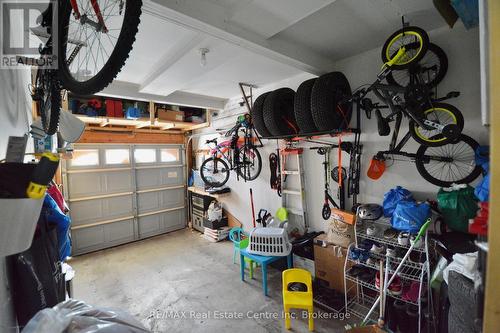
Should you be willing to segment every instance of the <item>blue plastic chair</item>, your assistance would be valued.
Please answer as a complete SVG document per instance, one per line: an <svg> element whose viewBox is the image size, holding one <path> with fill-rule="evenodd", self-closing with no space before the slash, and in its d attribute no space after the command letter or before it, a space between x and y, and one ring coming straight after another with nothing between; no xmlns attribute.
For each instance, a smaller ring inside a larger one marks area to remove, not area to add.
<svg viewBox="0 0 500 333"><path fill-rule="evenodd" d="M236 264L236 257L240 255L240 250L246 248L248 244L249 239L248 238L249 234L245 233L243 229L239 227L235 227L230 230L229 239L232 241L234 246L233 251L233 264ZM249 258L245 258L245 261L249 264L249 268L250 278L253 279L253 271L255 266L255 262Z"/></svg>

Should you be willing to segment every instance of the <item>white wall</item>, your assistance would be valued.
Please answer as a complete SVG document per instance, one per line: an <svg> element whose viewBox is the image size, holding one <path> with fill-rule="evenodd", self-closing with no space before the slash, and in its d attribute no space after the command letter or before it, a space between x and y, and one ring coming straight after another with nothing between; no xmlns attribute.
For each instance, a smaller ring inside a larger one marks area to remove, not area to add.
<svg viewBox="0 0 500 333"><path fill-rule="evenodd" d="M461 110L465 119L464 132L482 144L488 144L488 131L481 124L479 56L479 44L478 29L467 31L457 24L454 29L442 28L430 32L431 41L440 46L448 54L449 66L447 75L439 86L439 93L443 95L450 91L461 91L461 97L448 101ZM435 198L438 188L424 180L417 172L414 164L407 162L397 162L389 168L380 180L374 182L365 176L371 158L377 151L387 149L391 137L380 137L377 132L376 119L369 120L362 116L362 135L361 140L363 144L361 190L359 202L370 202L381 203L384 193L398 184L411 190L419 199ZM271 152L276 149L276 141L264 141L265 147L260 150L264 161L262 174L257 180L248 183L236 182L234 174L227 185L233 190L232 195L224 200L226 208L240 220L247 228L251 226L251 211L249 201L249 187L253 188L256 211L262 207L274 212L281 205L281 199L270 189L268 157ZM322 157L312 151L305 150L304 157L307 184L306 192L309 222L313 230L323 230L324 224L320 214L323 203L323 184ZM337 62L333 70L342 71L348 78L352 89L364 84L373 82L381 66L380 48L378 48ZM255 97L263 92L286 86L296 89L300 83L311 76L301 75L257 90ZM237 102L241 101L240 97L227 103L226 109L221 115L244 112L245 108L240 108ZM214 123L214 128L223 127L225 122L228 126L236 120L233 116ZM416 151L418 145L411 139L405 148L409 151ZM198 148L203 148L205 137L201 137L198 143ZM336 150L331 155L332 164L336 166ZM344 155L343 162L344 166L348 165L348 155ZM331 185L336 196L336 186L332 180ZM350 140L346 136L343 141ZM333 143L337 139L331 139Z"/></svg>
<svg viewBox="0 0 500 333"><path fill-rule="evenodd" d="M14 70L0 69L0 159L4 158L6 150L7 140L10 135L17 136L23 136L29 129L29 125L31 121L31 98L28 92L29 74L29 70ZM12 301L8 285L5 263L5 257L0 257L0 332L16 332L16 324ZM30 145L28 149L31 149L33 143L29 142Z"/></svg>

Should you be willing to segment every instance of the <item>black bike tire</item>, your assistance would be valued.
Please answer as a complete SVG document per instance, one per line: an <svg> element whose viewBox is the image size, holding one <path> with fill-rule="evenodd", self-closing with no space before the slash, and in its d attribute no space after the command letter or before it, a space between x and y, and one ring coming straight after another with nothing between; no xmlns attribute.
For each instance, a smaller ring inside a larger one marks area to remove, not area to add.
<svg viewBox="0 0 500 333"><path fill-rule="evenodd" d="M83 95L91 95L100 91L109 85L115 78L121 70L129 56L135 42L141 15L142 0L131 0L126 2L124 23L114 49L107 62L99 72L89 80L81 82L74 79L71 74L68 66L66 62L66 50L68 35L68 27L72 8L69 1L65 1L59 8L60 13L59 36L59 78L63 87L68 90L76 94Z"/></svg>
<svg viewBox="0 0 500 333"><path fill-rule="evenodd" d="M386 50L393 38L400 34L404 31L413 31L419 34L422 38L422 50L420 54L414 59L409 63L403 65L399 65L395 64L390 67L396 70L408 68L411 64L420 61L424 56L428 48L430 41L427 33L425 30L415 26L409 26L411 27L406 27L398 30L391 35L385 42L382 48L381 55L382 61L384 64L390 61L387 57Z"/></svg>
<svg viewBox="0 0 500 333"><path fill-rule="evenodd" d="M424 160L425 153L428 147L421 145L417 151L415 159L416 168L420 175L427 181L437 186L448 187L452 185L452 183L466 184L470 183L480 176L482 172L482 168L477 164L469 175L463 179L451 182L438 179L434 177L426 170ZM467 135L461 134L458 141L462 141L467 144L475 151L479 145L476 141Z"/></svg>
<svg viewBox="0 0 500 333"><path fill-rule="evenodd" d="M319 131L327 131L339 129L344 129L348 127L351 119L352 111L352 103L346 104L343 109L344 115L337 111L338 104L346 97L351 95L351 89L348 81L344 74L340 72L332 72L319 77L314 84L311 95L311 112L314 123Z"/></svg>
<svg viewBox="0 0 500 333"><path fill-rule="evenodd" d="M251 110L251 115L253 124L258 133L264 138L272 136L272 135L266 127L264 120L263 108L264 106L265 100L270 93L271 92L267 92L263 94L256 98L256 99Z"/></svg>
<svg viewBox="0 0 500 333"><path fill-rule="evenodd" d="M294 103L294 109L295 117L296 121L301 133L312 133L318 131L313 119L311 111L311 95L314 84L318 79L314 78L305 81L301 83L296 92Z"/></svg>
<svg viewBox="0 0 500 333"><path fill-rule="evenodd" d="M258 164L258 170L254 176L249 178L246 178L246 174L245 176L244 173L241 168L237 168L236 170L237 174L247 181L252 181L259 177L260 174L262 170L262 159L260 154L257 148L253 146L251 146L247 148L253 150L257 158ZM246 148L241 146L240 151L242 151Z"/></svg>
<svg viewBox="0 0 500 333"><path fill-rule="evenodd" d="M294 105L295 92L289 88L281 88L271 92L265 99L263 111L265 125L269 132L274 136L294 134L297 132L295 117L293 109ZM295 126L295 129L292 127Z"/></svg>
<svg viewBox="0 0 500 333"><path fill-rule="evenodd" d="M433 43L429 43L429 46L427 52L431 52L435 54L438 59L440 64L438 73L431 81L426 84L429 88L437 86L441 82L445 76L447 72L448 68L448 58L445 52L437 45ZM402 87L406 86L401 84L393 77L393 70L386 76L387 84L394 85ZM402 71L409 71L406 69ZM425 54L423 59L422 57L422 61L425 57ZM398 69L397 72L401 72Z"/></svg>
<svg viewBox="0 0 500 333"><path fill-rule="evenodd" d="M429 142L422 139L417 135L415 128L419 125L413 120L409 120L409 130L411 135L413 139L419 143L419 144L432 147L436 147L444 145L450 143L454 139L448 139L435 143ZM464 119L462 114L459 109L454 106L450 104L444 103L433 103L432 107L441 108L447 109L453 113L457 120L456 124L459 128L461 133L464 127ZM425 111L427 110L422 110Z"/></svg>
<svg viewBox="0 0 500 333"><path fill-rule="evenodd" d="M207 159L201 164L200 171L200 175L203 181L207 184L212 187L220 187L225 185L229 179L230 175L230 170L228 164L222 159L215 157L211 157ZM204 176L203 167L210 161L217 161L217 163L221 163L225 168L227 170L226 175L226 176L223 182L213 182L209 181L205 175Z"/></svg>
<svg viewBox="0 0 500 333"><path fill-rule="evenodd" d="M47 135L53 135L57 132L58 128L60 115L61 105L61 90L58 81L53 77L48 80L50 80L49 97L51 105L50 115L48 118L44 108L44 100L41 101L39 110L40 112L42 124L44 131Z"/></svg>

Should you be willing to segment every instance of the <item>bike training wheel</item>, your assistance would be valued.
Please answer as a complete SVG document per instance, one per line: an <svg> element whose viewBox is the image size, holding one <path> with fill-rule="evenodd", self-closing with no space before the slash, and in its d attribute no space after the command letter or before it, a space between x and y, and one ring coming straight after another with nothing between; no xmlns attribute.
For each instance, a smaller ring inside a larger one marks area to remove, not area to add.
<svg viewBox="0 0 500 333"><path fill-rule="evenodd" d="M423 112L425 119L427 119L438 123L442 125L455 125L454 131L454 135L450 136L447 136L437 129L426 129L419 126L414 120L410 120L409 125L409 130L412 137L419 143L426 146L438 146L443 145L455 140L456 138L463 129L464 125L464 120L460 111L455 107L449 104L443 103L434 103L433 106Z"/></svg>
<svg viewBox="0 0 500 333"><path fill-rule="evenodd" d="M448 65L448 59L445 52L438 46L436 44L430 43L427 51L424 57L419 62L412 65L408 68L403 70L390 71L386 78L386 79L389 84L403 87L407 87L410 83L411 75L419 74L423 81L422 83L428 86L429 88L437 86L442 80L447 73ZM408 46L408 48L418 48L418 43L413 43Z"/></svg>
<svg viewBox="0 0 500 333"><path fill-rule="evenodd" d="M328 131L348 128L351 119L352 109L352 103L348 102L342 103L342 101L351 96L351 89L348 81L344 74L340 72L332 72L319 77L314 84L311 95L311 112L314 123L319 131Z"/></svg>
<svg viewBox="0 0 500 333"><path fill-rule="evenodd" d="M42 92L41 99L37 103L38 109L40 113L44 132L48 135L52 135L56 133L58 128L61 105L61 91L59 83L55 76L57 75L51 71L45 71L37 77L36 87L41 87Z"/></svg>
<svg viewBox="0 0 500 333"><path fill-rule="evenodd" d="M294 102L295 92L289 88L281 88L272 92L266 97L263 110L265 126L272 135L272 136L289 135L298 133L298 127L295 120L294 111Z"/></svg>
<svg viewBox="0 0 500 333"><path fill-rule="evenodd" d="M270 93L271 92L266 92L268 93L261 94L255 101L251 110L251 115L253 124L258 133L263 137L268 137L273 136L266 127L264 120L263 109L265 100Z"/></svg>
<svg viewBox="0 0 500 333"><path fill-rule="evenodd" d="M99 22L89 0L77 0L80 13L82 17L77 21L69 1L60 1L59 15L60 19L59 34L59 76L63 87L77 94L84 95L90 95L100 91L111 83L120 71L128 58L134 44L140 20L142 0L126 0L122 2L110 0L98 0L102 16L109 32L99 31L90 24L82 24L81 19L85 18L94 22ZM123 8L119 8L121 3L125 4Z"/></svg>
<svg viewBox="0 0 500 333"><path fill-rule="evenodd" d="M200 175L203 181L208 185L212 187L220 187L227 183L229 179L230 174L230 170L227 163L223 159L210 157L203 162L200 168Z"/></svg>
<svg viewBox="0 0 500 333"><path fill-rule="evenodd" d="M239 161L242 165L235 170L244 180L249 181L255 180L260 174L262 169L262 161L261 156L259 152L256 147L250 146L242 146L239 151Z"/></svg>
<svg viewBox="0 0 500 333"><path fill-rule="evenodd" d="M434 147L420 146L416 154L415 162L417 170L422 177L429 182L437 186L448 187L453 183L462 184L467 184L473 181L482 173L482 169L475 161L475 152L479 145L476 141L467 135L461 134L457 141L438 147ZM444 158L444 161L434 160L432 157Z"/></svg>
<svg viewBox="0 0 500 333"><path fill-rule="evenodd" d="M429 38L425 30L415 26L411 27L407 27L394 32L385 42L381 53L382 61L384 64L388 62L396 55L400 48L404 46L406 47L406 51L402 58L391 66L392 69L404 69L413 64L418 62L423 58L427 51L429 43ZM417 47L413 46L411 45L416 43Z"/></svg>
<svg viewBox="0 0 500 333"><path fill-rule="evenodd" d="M314 79L307 80L301 83L297 90L295 97L294 104L294 112L296 121L301 133L311 133L319 131L314 122L311 112L311 95L313 86L317 79L313 78Z"/></svg>

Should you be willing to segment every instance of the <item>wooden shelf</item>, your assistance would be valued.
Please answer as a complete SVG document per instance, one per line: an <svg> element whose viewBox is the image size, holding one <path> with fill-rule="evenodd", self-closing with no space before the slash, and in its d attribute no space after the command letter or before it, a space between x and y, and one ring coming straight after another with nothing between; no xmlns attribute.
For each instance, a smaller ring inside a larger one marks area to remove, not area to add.
<svg viewBox="0 0 500 333"><path fill-rule="evenodd" d="M87 124L89 128L104 128L114 126L118 126L123 127L128 130L133 129L154 129L162 131L173 131L177 130L181 132L185 132L210 126L208 122L199 124L196 124L188 122L180 122L160 120L159 119L141 118L135 120L123 118L107 117L97 116L99 117L92 117L80 115L74 115Z"/></svg>
<svg viewBox="0 0 500 333"><path fill-rule="evenodd" d="M211 194L199 188L195 187L188 187L188 191L201 195L208 196L212 197L216 199L222 198L230 195L231 193L231 192L220 194Z"/></svg>

